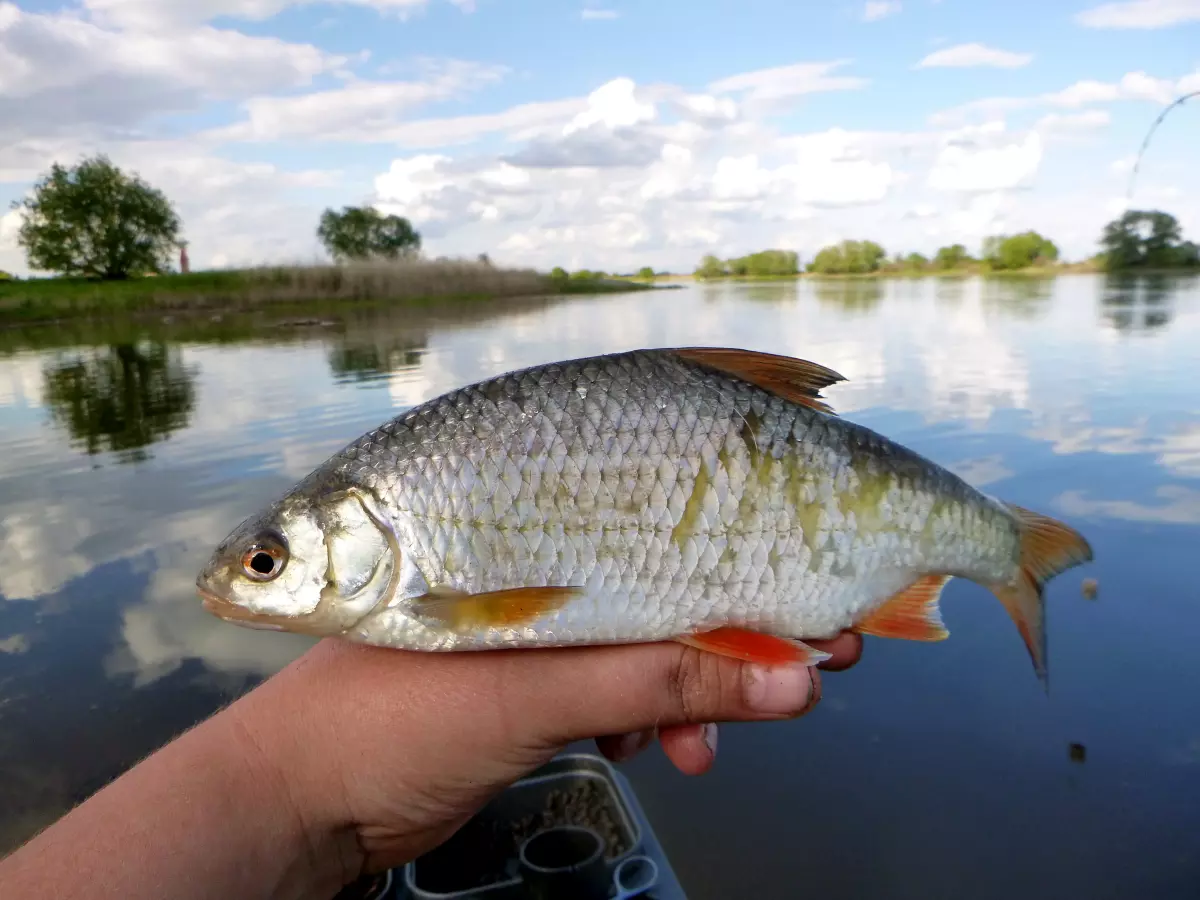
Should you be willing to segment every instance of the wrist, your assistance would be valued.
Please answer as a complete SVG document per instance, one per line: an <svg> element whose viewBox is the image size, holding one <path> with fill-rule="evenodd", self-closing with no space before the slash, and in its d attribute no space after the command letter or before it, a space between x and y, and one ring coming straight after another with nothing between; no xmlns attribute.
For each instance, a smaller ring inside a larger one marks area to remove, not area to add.
<svg viewBox="0 0 1200 900"><path fill-rule="evenodd" d="M337 796L322 779L308 775L313 756L324 757L307 732L280 705L271 703L274 685L268 682L221 713L230 746L236 748L234 755L242 767L242 779L269 808L274 821L272 828L280 828L288 856L280 873L281 896L331 896L359 876L363 867L363 858L352 823L342 814Z"/></svg>

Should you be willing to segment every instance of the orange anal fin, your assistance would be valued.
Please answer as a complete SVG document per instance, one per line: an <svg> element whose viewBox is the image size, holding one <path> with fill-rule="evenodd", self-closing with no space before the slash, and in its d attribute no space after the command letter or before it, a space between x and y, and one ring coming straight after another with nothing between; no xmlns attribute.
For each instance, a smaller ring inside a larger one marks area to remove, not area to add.
<svg viewBox="0 0 1200 900"><path fill-rule="evenodd" d="M799 641L774 636L735 627L722 627L714 630L677 637L676 641L713 654L766 665L800 664L813 665L830 658L831 654L817 650Z"/></svg>
<svg viewBox="0 0 1200 900"><path fill-rule="evenodd" d="M459 632L491 627L509 627L528 623L549 612L559 609L573 598L583 593L583 588L567 586L523 587L493 592L472 594L445 587L435 587L428 593L412 601L411 609L415 617L437 627Z"/></svg>
<svg viewBox="0 0 1200 900"><path fill-rule="evenodd" d="M943 586L951 579L949 575L934 574L921 577L910 586L887 599L884 603L853 626L852 631L872 636L920 641L940 641L948 637L949 633L942 621L938 604Z"/></svg>
<svg viewBox="0 0 1200 900"><path fill-rule="evenodd" d="M833 410L820 396L820 390L845 379L839 373L811 361L743 349L698 347L677 349L672 351L682 359L715 369L750 383L790 401L832 414Z"/></svg>

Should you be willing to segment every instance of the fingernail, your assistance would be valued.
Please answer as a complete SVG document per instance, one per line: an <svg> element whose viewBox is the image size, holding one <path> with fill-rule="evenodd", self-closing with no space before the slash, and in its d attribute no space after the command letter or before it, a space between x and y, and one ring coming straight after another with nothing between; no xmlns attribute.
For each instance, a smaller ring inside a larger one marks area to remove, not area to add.
<svg viewBox="0 0 1200 900"><path fill-rule="evenodd" d="M812 698L813 684L808 667L803 665L790 665L770 668L759 665L748 665L745 669L744 697L749 708L757 712L768 714L798 714L807 708Z"/></svg>
<svg viewBox="0 0 1200 900"><path fill-rule="evenodd" d="M627 760L643 750L655 739L655 729L649 729L622 735L618 740L615 752L619 760Z"/></svg>
<svg viewBox="0 0 1200 900"><path fill-rule="evenodd" d="M718 741L718 726L714 723L708 723L703 726L703 741L708 748L712 757L716 756Z"/></svg>

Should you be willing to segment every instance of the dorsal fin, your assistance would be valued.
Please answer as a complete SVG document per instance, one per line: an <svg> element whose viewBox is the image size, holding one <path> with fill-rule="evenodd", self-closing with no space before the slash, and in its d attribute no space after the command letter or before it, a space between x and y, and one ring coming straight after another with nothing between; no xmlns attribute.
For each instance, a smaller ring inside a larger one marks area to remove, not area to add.
<svg viewBox="0 0 1200 900"><path fill-rule="evenodd" d="M839 373L813 362L795 358L736 348L695 347L672 350L682 359L719 370L789 400L834 415L832 408L821 399L819 390L846 379Z"/></svg>

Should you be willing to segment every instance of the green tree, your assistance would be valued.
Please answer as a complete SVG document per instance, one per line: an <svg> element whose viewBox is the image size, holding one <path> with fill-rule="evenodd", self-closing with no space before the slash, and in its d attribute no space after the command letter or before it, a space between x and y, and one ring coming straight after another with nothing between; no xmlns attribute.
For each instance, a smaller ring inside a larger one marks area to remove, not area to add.
<svg viewBox="0 0 1200 900"><path fill-rule="evenodd" d="M13 276L9 273L3 270L0 270L0 282L9 281L14 280Z"/></svg>
<svg viewBox="0 0 1200 900"><path fill-rule="evenodd" d="M820 274L868 274L878 270L886 258L884 248L877 243L868 240L862 241L845 240L839 244L826 247L820 250L809 265L809 271Z"/></svg>
<svg viewBox="0 0 1200 900"><path fill-rule="evenodd" d="M556 281L564 281L568 280L569 276L568 272L564 268L555 266L550 273L550 278Z"/></svg>
<svg viewBox="0 0 1200 900"><path fill-rule="evenodd" d="M904 269L908 271L923 271L929 267L929 260L922 254L914 252L904 257L901 264Z"/></svg>
<svg viewBox="0 0 1200 900"><path fill-rule="evenodd" d="M64 275L113 280L141 274L166 272L178 243L181 222L165 195L134 175L128 175L112 164L106 156L100 155L68 168L56 163L34 187L31 196L11 204L24 213L17 240L24 249L30 268Z"/></svg>
<svg viewBox="0 0 1200 900"><path fill-rule="evenodd" d="M940 270L951 270L960 268L973 261L964 245L960 243L942 247L937 252L934 259L934 265Z"/></svg>
<svg viewBox="0 0 1200 900"><path fill-rule="evenodd" d="M1198 265L1196 244L1182 240L1181 226L1174 217L1161 211L1130 210L1105 226L1100 241L1105 267L1111 270L1139 268L1172 268Z"/></svg>
<svg viewBox="0 0 1200 900"><path fill-rule="evenodd" d="M697 278L703 279L720 278L725 276L729 273L725 265L718 258L710 254L704 257L700 265L694 273Z"/></svg>
<svg viewBox="0 0 1200 900"><path fill-rule="evenodd" d="M994 236L985 239L983 246L983 258L990 268L996 270L1019 270L1036 264L1041 265L1052 264L1058 260L1059 252L1056 244L1033 230L1010 236Z"/></svg>
<svg viewBox="0 0 1200 900"><path fill-rule="evenodd" d="M638 278L644 280L653 280L655 277L655 273L652 267L646 266L638 270L637 275Z"/></svg>
<svg viewBox="0 0 1200 900"><path fill-rule="evenodd" d="M323 213L316 233L329 253L338 261L376 258L395 259L413 256L420 251L421 237L407 219L394 215L385 216L373 207L344 207L340 213L328 208Z"/></svg>
<svg viewBox="0 0 1200 900"><path fill-rule="evenodd" d="M727 261L727 269L730 274L736 276L768 277L791 276L799 273L799 265L798 256L795 252L782 250L765 250Z"/></svg>

